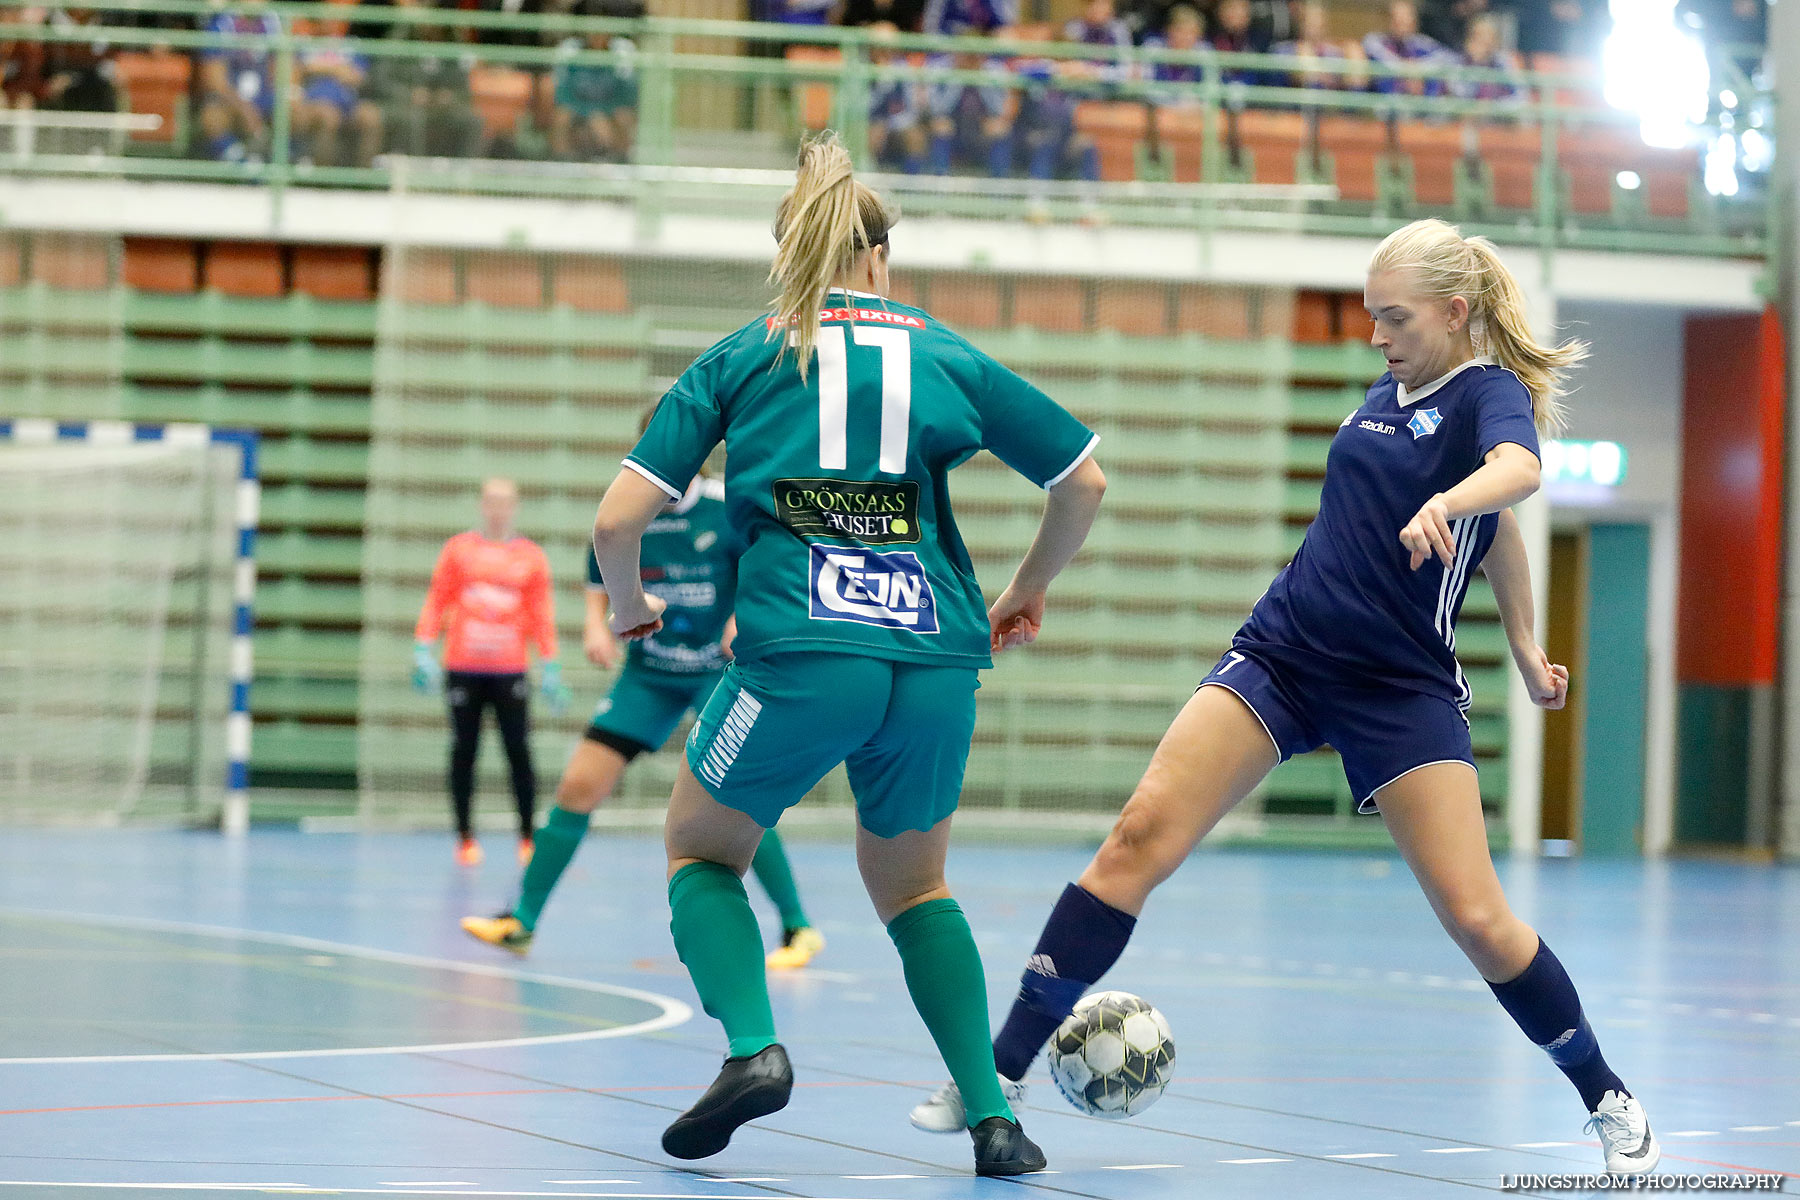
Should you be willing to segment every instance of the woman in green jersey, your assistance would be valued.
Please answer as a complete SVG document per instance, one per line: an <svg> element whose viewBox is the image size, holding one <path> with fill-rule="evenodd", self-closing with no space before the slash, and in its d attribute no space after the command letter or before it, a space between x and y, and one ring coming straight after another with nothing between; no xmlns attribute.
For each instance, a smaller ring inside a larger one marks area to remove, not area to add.
<svg viewBox="0 0 1800 1200"><path fill-rule="evenodd" d="M623 669L569 759L557 788L556 802L535 839L535 851L523 873L517 903L497 916L465 916L461 928L480 940L524 955L530 947L541 911L586 834L592 812L610 796L631 760L662 748L687 712L700 710L716 686L731 653L737 548L726 522L723 487L717 480L697 475L679 500L670 502L652 521L644 535L640 574L646 590L668 603L661 632L631 643ZM806 916L779 836L771 829L757 850L751 867L781 914L783 943L768 956L767 965L778 970L804 967L826 944ZM606 586L590 548L587 554L586 614L583 643L588 661L607 670L619 665L619 648L608 627ZM647 410L639 426L640 435L650 422Z"/></svg>
<svg viewBox="0 0 1800 1200"><path fill-rule="evenodd" d="M792 1069L774 1030L756 927L741 880L766 830L839 762L845 764L858 811L857 858L871 901L898 949L910 995L965 1097L978 1174L1013 1175L1044 1168L1044 1156L1021 1130L993 1071L983 970L969 926L945 885L944 858L974 725L977 676L994 651L1032 641L1042 625L1046 588L1087 537L1104 489L1091 431L1036 389L917 308L886 301L890 212L878 195L854 181L849 156L832 136L804 145L795 185L777 210L774 310L716 344L676 381L600 505L594 535L602 575L614 582L612 628L626 639L655 633L665 606L638 587L640 535L721 440L727 445L726 516L741 543L735 657L692 732L665 826L673 939L706 1010L724 1024L730 1054L710 1090L663 1134L665 1152L689 1160L720 1152L741 1124L787 1105ZM1041 528L1008 587L988 610L949 508L947 473L984 447L1048 492Z"/></svg>

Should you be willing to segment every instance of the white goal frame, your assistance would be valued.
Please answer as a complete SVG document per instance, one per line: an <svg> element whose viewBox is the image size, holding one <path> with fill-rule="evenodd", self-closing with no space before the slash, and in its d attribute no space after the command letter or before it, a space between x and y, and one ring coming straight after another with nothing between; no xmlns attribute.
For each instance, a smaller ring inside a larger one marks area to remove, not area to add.
<svg viewBox="0 0 1800 1200"><path fill-rule="evenodd" d="M226 730L226 776L221 828L226 835L241 836L248 830L248 772L251 738L249 697L253 666L253 605L256 576L254 553L260 503L258 464L259 435L255 431L196 424L142 424L110 420L63 422L46 419L0 419L0 439L20 446L86 442L93 445L124 445L141 442L162 442L173 445L229 447L239 452L239 476L236 491L237 540L233 575L234 608L229 662L230 696Z"/></svg>

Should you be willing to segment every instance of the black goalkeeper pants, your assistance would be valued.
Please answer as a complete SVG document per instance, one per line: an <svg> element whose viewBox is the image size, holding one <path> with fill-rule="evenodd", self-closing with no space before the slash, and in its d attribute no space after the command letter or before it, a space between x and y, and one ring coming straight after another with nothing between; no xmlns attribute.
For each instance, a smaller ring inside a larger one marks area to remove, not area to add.
<svg viewBox="0 0 1800 1200"><path fill-rule="evenodd" d="M448 778L457 831L464 839L473 835L472 802L483 711L492 707L509 764L521 838L530 836L535 826L536 786L529 745L529 682L525 673L493 674L450 671L445 676L445 690L452 732Z"/></svg>

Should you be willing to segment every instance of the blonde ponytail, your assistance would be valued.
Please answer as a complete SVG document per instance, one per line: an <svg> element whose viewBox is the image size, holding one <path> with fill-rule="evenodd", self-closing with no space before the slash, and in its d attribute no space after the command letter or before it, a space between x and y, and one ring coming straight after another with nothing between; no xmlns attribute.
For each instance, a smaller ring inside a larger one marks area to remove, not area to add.
<svg viewBox="0 0 1800 1200"><path fill-rule="evenodd" d="M778 206L775 230L778 246L768 279L778 287L768 336L784 338L782 353L792 344L803 381L807 377L820 325L819 315L829 289L847 279L860 252L885 242L895 216L878 194L854 180L852 160L833 132L828 131L801 145L795 185Z"/></svg>
<svg viewBox="0 0 1800 1200"><path fill-rule="evenodd" d="M1422 294L1441 301L1461 294L1468 303L1471 341L1477 354L1492 357L1496 363L1517 375L1530 393L1534 421L1540 433L1556 433L1566 427L1566 410L1558 398L1565 394L1567 373L1589 355L1587 343L1571 339L1553 347L1538 343L1530 329L1523 292L1487 237L1463 238L1457 227L1433 218L1404 226L1381 242L1370 264L1369 274L1409 268Z"/></svg>

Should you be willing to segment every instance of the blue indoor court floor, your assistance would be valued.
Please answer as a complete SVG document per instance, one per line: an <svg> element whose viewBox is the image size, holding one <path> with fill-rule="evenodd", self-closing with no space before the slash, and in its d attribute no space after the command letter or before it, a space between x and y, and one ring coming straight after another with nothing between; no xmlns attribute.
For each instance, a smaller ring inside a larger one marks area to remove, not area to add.
<svg viewBox="0 0 1800 1200"><path fill-rule="evenodd" d="M1024 1120L1055 1172L1012 1182L974 1179L968 1140L913 1131L906 1111L943 1074L908 1000L891 945L863 899L848 846L824 839L789 843L803 895L830 944L813 969L772 979L776 1014L800 1081L789 1109L743 1130L723 1155L693 1167L663 1157L659 1131L711 1081L724 1040L699 1009L669 940L657 838L595 831L548 909L529 959L468 940L456 919L504 907L518 872L506 839L491 837L485 867L455 868L448 836L257 831L239 843L200 833L0 831L0 1194L54 1196L255 1192L416 1195L944 1200L963 1197L1441 1197L1500 1191L1504 1174L1597 1172L1601 1162L1574 1091L1511 1023L1435 923L1401 863L1383 854L1203 851L1157 894L1109 985L1142 994L1164 1010L1177 1036L1176 1083L1139 1119L1108 1123L1076 1115L1038 1066ZM1644 1101L1665 1145L1664 1172L1775 1172L1800 1189L1800 869L1705 862L1506 861L1501 868L1514 904L1569 964L1609 1059ZM952 850L951 880L981 940L997 1017L1055 895L1088 857L1083 847L970 842Z"/></svg>

